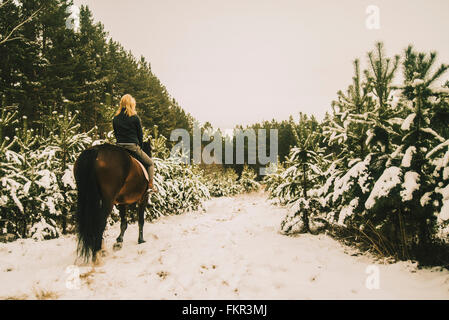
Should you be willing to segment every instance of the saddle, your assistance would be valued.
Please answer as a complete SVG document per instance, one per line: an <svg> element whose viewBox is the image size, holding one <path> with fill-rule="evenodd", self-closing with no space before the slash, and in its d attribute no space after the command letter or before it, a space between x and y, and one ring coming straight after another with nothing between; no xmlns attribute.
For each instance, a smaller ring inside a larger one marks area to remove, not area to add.
<svg viewBox="0 0 449 320"><path fill-rule="evenodd" d="M142 162L135 152L134 152L130 150L123 146L126 144L119 145L121 144L116 144L123 149L128 152L129 155L137 161L141 168L144 174L146 180L149 182L149 178L148 173L145 167L142 163Z"/></svg>

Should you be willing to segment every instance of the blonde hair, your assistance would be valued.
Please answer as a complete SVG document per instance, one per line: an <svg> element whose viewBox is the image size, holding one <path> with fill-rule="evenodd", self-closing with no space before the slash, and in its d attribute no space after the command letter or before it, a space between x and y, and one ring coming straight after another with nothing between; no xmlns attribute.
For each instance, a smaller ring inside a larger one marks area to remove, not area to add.
<svg viewBox="0 0 449 320"><path fill-rule="evenodd" d="M130 94L125 94L121 99L120 101L120 105L115 115L117 115L121 113L122 109L125 109L125 113L129 116L136 115L137 113L135 108L136 106L136 101Z"/></svg>

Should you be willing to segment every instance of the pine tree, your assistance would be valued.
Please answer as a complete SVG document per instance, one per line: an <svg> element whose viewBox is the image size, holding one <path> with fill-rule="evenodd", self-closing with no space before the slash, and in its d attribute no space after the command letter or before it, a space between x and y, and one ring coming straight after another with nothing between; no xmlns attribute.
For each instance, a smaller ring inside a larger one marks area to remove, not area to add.
<svg viewBox="0 0 449 320"><path fill-rule="evenodd" d="M401 160L401 167L404 173L404 185L405 189L401 196L403 204L401 208L409 218L410 230L404 231L413 234L419 234L419 244L428 245L431 241L431 236L434 232L436 220L434 214L440 205L436 206L434 201L423 201L424 194L429 199L436 196L434 192L438 182L433 174L435 167L428 159L427 152L447 140L449 136L441 136L447 133L447 124L442 126L438 121L430 122L437 118L435 112L442 113L447 105L447 95L432 88L432 84L442 76L449 66L444 64L439 66L436 71L432 72L437 55L433 51L429 55L415 52L410 45L405 51L404 72L404 85L402 90L407 102L404 106L406 116L401 128L404 133L398 156ZM409 244L404 242L404 246Z"/></svg>
<svg viewBox="0 0 449 320"><path fill-rule="evenodd" d="M346 93L338 92L338 100L332 103L334 110L334 117L331 121L331 127L327 127L327 133L329 136L329 143L338 142L345 146L349 146L349 148L342 148L336 157L346 163L352 159L364 159L368 153L368 149L366 145L367 138L367 134L374 125L373 121L375 104L372 98L370 82L361 78L359 60L354 60L354 72L353 83L348 88Z"/></svg>
<svg viewBox="0 0 449 320"><path fill-rule="evenodd" d="M101 118L101 111L105 98L105 90L107 78L102 66L106 50L106 34L101 23L94 24L91 11L85 6L81 6L80 13L80 30L77 39L76 48L72 48L76 53L77 60L75 66L74 80L77 82L77 91L70 100L73 100L79 107L81 117L82 129L86 131L93 127L98 127L98 124L103 122Z"/></svg>

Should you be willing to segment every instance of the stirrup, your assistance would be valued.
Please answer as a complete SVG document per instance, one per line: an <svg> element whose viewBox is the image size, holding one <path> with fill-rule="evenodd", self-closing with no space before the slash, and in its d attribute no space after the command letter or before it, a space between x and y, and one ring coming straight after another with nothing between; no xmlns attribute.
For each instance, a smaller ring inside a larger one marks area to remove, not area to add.
<svg viewBox="0 0 449 320"><path fill-rule="evenodd" d="M158 189L157 188L154 184L154 182L152 188L150 187L150 183L148 183L147 193L150 193L148 194L155 192L153 193L158 193Z"/></svg>

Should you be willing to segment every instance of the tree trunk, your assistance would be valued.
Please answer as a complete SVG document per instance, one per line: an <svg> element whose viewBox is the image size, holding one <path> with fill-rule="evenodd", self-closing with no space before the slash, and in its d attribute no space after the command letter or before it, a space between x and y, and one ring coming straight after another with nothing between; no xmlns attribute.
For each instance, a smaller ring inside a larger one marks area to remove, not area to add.
<svg viewBox="0 0 449 320"><path fill-rule="evenodd" d="M305 232L310 232L309 221L309 209L306 209L305 207L302 218L304 224ZM307 185L306 168L306 164L303 164L303 196L306 201L307 199Z"/></svg>

